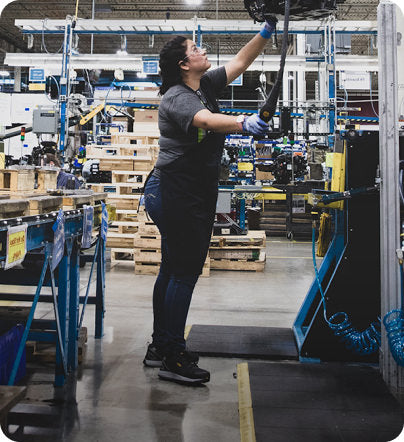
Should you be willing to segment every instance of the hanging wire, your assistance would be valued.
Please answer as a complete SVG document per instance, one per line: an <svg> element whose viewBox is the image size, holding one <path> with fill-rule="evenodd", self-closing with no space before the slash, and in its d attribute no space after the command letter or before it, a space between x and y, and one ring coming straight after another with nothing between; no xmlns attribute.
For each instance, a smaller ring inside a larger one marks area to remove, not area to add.
<svg viewBox="0 0 404 442"><path fill-rule="evenodd" d="M372 109L374 113L378 118L379 116L374 107L373 99L372 86L372 78L370 78L370 100Z"/></svg>
<svg viewBox="0 0 404 442"><path fill-rule="evenodd" d="M78 15L79 0L77 0L76 3L75 14L74 21L77 21Z"/></svg>
<svg viewBox="0 0 404 442"><path fill-rule="evenodd" d="M380 348L381 339L380 320L372 322L368 328L361 332L354 327L348 317L347 313L343 312L338 312L331 316L329 320L327 317L327 310L325 296L322 287L316 262L315 243L315 227L312 228L312 255L316 278L321 296L323 307L323 313L324 319L329 327L345 346L349 350L362 356L373 354Z"/></svg>
<svg viewBox="0 0 404 442"><path fill-rule="evenodd" d="M63 41L59 49L54 53L49 52L45 43L45 34L44 36L45 28L45 23L46 23L48 19L46 17L42 22L41 42L41 45L43 49L44 49L46 53L51 55L60 53L62 51L64 42Z"/></svg>

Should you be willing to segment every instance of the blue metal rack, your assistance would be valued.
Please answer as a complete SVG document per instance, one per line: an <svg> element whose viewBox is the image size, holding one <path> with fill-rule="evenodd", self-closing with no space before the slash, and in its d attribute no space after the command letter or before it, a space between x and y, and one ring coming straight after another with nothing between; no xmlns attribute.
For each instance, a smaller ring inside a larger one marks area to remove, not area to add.
<svg viewBox="0 0 404 442"><path fill-rule="evenodd" d="M0 299L5 300L32 302L30 311L8 384L13 385L22 354L27 340L54 342L56 346L55 386L60 387L64 385L68 373L74 371L78 364L78 338L82 321L79 314L80 304L83 304L82 317L87 303L95 304L95 338L101 338L103 334L103 326L105 290L105 242L100 234L91 246L96 248L93 255L86 255L86 260L93 261L85 297L80 297L80 258L80 243L83 230L83 210L65 211L65 244L63 256L54 273L50 266L53 242L53 232L52 228L56 219L56 214L52 214L3 220L0 229L0 265L5 259L8 226L27 224L27 252L42 248L44 260L40 273L27 269L12 268L8 270L0 270L0 283L7 284L30 285L37 285L36 294L25 294L0 293ZM54 306L55 320L34 320L34 315L38 302L52 302ZM95 296L88 297L89 287L95 263L97 263L96 292ZM51 287L52 295L41 295L41 291L44 285ZM100 207L96 205L95 226L100 224ZM41 331L31 331L32 325Z"/></svg>

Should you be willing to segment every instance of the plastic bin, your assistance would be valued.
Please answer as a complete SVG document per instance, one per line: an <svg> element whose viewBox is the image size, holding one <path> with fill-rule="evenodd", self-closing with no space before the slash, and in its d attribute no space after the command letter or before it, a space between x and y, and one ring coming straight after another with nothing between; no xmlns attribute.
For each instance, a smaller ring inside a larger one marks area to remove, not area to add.
<svg viewBox="0 0 404 442"><path fill-rule="evenodd" d="M17 354L19 345L24 331L24 325L18 324L10 327L5 324L0 324L0 385L7 385ZM26 353L25 346L15 380L15 384L26 375Z"/></svg>

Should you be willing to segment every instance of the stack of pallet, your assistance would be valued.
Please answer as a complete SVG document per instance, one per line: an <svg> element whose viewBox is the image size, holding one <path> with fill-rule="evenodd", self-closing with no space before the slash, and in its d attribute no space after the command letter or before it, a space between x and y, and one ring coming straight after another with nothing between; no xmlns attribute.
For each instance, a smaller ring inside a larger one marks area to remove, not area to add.
<svg viewBox="0 0 404 442"><path fill-rule="evenodd" d="M157 275L159 271L161 259L161 236L157 227L149 217L145 211L144 206L139 206L138 218L139 224L138 231L135 236L135 248L134 252L135 270L135 274L142 274ZM210 274L210 264L209 257L207 257L203 269L202 276L207 278Z"/></svg>
<svg viewBox="0 0 404 442"><path fill-rule="evenodd" d="M161 236L157 227L149 217L145 211L144 206L140 206L138 213L138 231L135 235L134 244L135 247L134 252L135 274L142 274L157 275L159 271L161 259Z"/></svg>
<svg viewBox="0 0 404 442"><path fill-rule="evenodd" d="M30 166L26 167L18 167L10 169L0 169L0 191L10 193L32 192L43 193L47 191L56 189L57 185L57 181L58 169L47 167L42 168Z"/></svg>
<svg viewBox="0 0 404 442"><path fill-rule="evenodd" d="M247 235L243 235L237 236L233 235L225 236L212 236L209 250L210 262L210 268L218 270L230 270L263 271L265 266L266 258L265 248L266 244L266 236L264 231L249 231Z"/></svg>
<svg viewBox="0 0 404 442"><path fill-rule="evenodd" d="M0 218L12 218L22 216L30 216L57 211L63 204L63 199L58 196L49 196L46 192L47 189L56 189L57 170L52 170L32 167L19 167L12 169L4 169L0 170Z"/></svg>
<svg viewBox="0 0 404 442"><path fill-rule="evenodd" d="M108 232L107 246L111 248L111 262L115 264L128 263L134 265L135 234L138 230L139 223L137 217L142 188L148 175L153 168L158 156L158 146L156 142L157 137L149 137L145 135L138 135L131 133L118 133L112 135L112 145L90 145L86 147L86 155L88 159L99 159L99 170L111 172L111 183L92 184L91 188L95 191L108 192L108 202L116 207L116 219L112 224Z"/></svg>

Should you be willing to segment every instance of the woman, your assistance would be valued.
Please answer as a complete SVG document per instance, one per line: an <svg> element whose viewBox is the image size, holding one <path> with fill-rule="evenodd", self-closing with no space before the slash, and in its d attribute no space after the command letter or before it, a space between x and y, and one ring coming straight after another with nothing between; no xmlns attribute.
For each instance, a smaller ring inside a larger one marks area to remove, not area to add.
<svg viewBox="0 0 404 442"><path fill-rule="evenodd" d="M198 367L198 355L185 350L184 329L193 291L207 255L214 220L218 189L218 179L225 134L245 131L257 135L263 135L269 126L256 115L250 117L221 115L216 99L224 88L245 71L263 49L274 28L274 23L265 23L259 33L239 51L235 57L223 67L207 72L211 65L204 50L197 47L193 41L180 36L175 37L165 45L160 54L160 66L162 81L160 92L162 99L159 108L160 152L154 171L145 188L145 208L159 229L162 237L162 264L154 287L153 298L154 324L153 331L153 342L149 345L144 361L145 366L160 367L159 378L190 384L204 383L210 381L210 373Z"/></svg>

